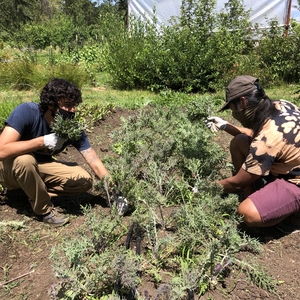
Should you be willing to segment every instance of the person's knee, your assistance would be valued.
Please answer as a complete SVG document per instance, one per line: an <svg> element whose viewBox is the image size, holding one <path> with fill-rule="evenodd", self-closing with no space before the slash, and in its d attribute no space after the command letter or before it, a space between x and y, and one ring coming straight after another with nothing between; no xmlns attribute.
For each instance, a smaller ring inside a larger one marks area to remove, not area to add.
<svg viewBox="0 0 300 300"><path fill-rule="evenodd" d="M33 156L29 154L24 154L26 155L22 155L15 158L14 162L14 166L15 172L30 172L31 170L36 171L37 169L37 164L36 160Z"/></svg>
<svg viewBox="0 0 300 300"><path fill-rule="evenodd" d="M77 176L73 178L73 182L71 183L70 184L71 187L77 187L81 192L85 192L92 188L93 184L93 180L90 174L87 172L83 170L81 170L80 174Z"/></svg>
<svg viewBox="0 0 300 300"><path fill-rule="evenodd" d="M231 140L230 145L230 151L233 152L245 147L249 148L249 137L247 135L243 134L238 134Z"/></svg>
<svg viewBox="0 0 300 300"><path fill-rule="evenodd" d="M253 227L256 226L261 223L261 218L257 210L250 199L248 198L242 202L238 207L237 211L239 215L243 216L243 220L245 224L249 227Z"/></svg>

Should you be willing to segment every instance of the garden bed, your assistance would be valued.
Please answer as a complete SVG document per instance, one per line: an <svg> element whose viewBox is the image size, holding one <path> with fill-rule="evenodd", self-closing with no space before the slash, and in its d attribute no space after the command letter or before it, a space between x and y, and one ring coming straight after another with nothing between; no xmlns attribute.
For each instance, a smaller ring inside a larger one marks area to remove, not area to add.
<svg viewBox="0 0 300 300"><path fill-rule="evenodd" d="M92 209L97 212L109 215L110 211L103 193L93 190L86 194L74 197L58 198L53 201L58 208L67 212L70 216L71 222L63 228L51 229L37 220L32 212L26 196L19 190L4 192L1 198L0 213L0 221L8 225L1 227L0 248L1 265L0 278L0 299L62 299L63 295L57 294L56 286L60 282L52 268L52 261L49 257L52 248L63 241L65 237L70 237L86 221L80 205L90 204ZM271 293L262 288L256 286L247 279L247 274L234 268L229 268L225 277L221 282L217 282L209 291L199 298L195 294L195 299L212 299L216 300L235 299L299 299L300 283L300 262L299 258L300 240L300 233L295 233L288 235L283 235L273 227L264 229L243 229L247 235L258 238L262 246L262 252L258 254L253 254L246 251L237 254L237 259L245 261L254 260L266 270L275 280L277 284L275 293ZM121 125L120 117L126 118L136 112L123 109L116 109L113 113L97 124L89 135L90 140L97 153L102 157L112 154L110 133ZM146 274L141 274L141 283L136 290L146 299L165 299L161 290L164 283L168 284L169 276L163 277L160 284L154 283L152 277ZM71 147L57 159L76 162L89 170L80 153ZM218 136L218 142L228 152L229 136L222 139ZM127 214L123 220L123 225L129 229L131 222L131 215ZM125 247L126 241L126 234L119 241L119 247ZM171 214L173 208L167 207L163 213L167 215ZM163 234L172 234L172 231L163 231ZM142 240L141 251L146 246ZM135 242L129 246L134 250ZM261 277L262 287L264 282Z"/></svg>

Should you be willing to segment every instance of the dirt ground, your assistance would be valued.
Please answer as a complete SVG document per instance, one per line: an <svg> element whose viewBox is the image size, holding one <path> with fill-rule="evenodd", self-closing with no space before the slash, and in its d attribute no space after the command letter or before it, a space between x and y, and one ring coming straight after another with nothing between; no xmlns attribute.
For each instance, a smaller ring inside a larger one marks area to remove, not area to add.
<svg viewBox="0 0 300 300"><path fill-rule="evenodd" d="M0 299L53 299L50 292L58 281L53 271L49 257L51 248L61 241L65 235L70 234L84 222L84 217L81 213L78 203L72 198L54 199L54 204L69 214L71 221L67 226L56 229L52 229L37 220L32 212L27 199L22 191L8 191L2 195L0 203L0 222L18 221L23 223L19 231L15 227L0 233ZM278 283L276 294L270 293L251 284L244 273L237 273L232 270L224 282L217 284L214 289L202 296L193 298L210 300L237 299L251 300L266 299L300 299L300 232L284 235L274 228L258 229L246 230L247 234L254 236L262 243L262 254L256 255L245 252L240 253L237 257L255 260L266 269L269 273ZM123 109L116 109L113 113L100 122L95 128L93 133L89 135L90 141L100 157L110 154L110 142L109 133L121 124L120 117L127 117L135 112ZM93 191L84 195L78 196L82 204L90 203L94 209L109 212L105 199ZM60 155L61 160L77 162L88 170L87 166L79 153L72 148L68 148L67 152ZM147 291L150 299L156 299L156 290L152 282L148 282L147 278L142 278L142 283L139 289L141 296ZM221 134L218 139L227 152L229 139Z"/></svg>

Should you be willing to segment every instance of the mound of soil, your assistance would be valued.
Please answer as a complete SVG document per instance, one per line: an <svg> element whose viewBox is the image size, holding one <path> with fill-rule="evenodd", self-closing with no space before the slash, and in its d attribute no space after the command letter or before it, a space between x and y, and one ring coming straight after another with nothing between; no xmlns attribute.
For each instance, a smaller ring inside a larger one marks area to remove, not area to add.
<svg viewBox="0 0 300 300"><path fill-rule="evenodd" d="M0 207L0 222L12 222L13 230L0 231L0 299L55 299L50 295L58 281L53 271L49 257L52 247L59 243L63 236L72 234L84 221L79 205L88 203L95 209L110 213L105 199L94 191L76 197L80 200L66 197L54 199L54 204L59 208L67 212L71 218L71 222L67 226L56 229L51 229L36 219L31 209L26 196L21 190L2 192ZM217 285L205 295L194 299L213 299L217 300L230 299L300 299L300 232L284 235L274 228L270 227L263 229L245 229L248 234L258 239L262 245L262 254L253 254L246 252L239 253L237 258L254 260L264 268L278 283L276 293L271 293L250 283L246 274L232 270L224 282L215 284ZM121 125L121 117L126 118L136 112L118 108L114 112L96 125L89 137L92 145L100 157L110 154L111 139L109 135L113 130ZM65 153L61 153L59 160L76 162L89 171L89 168L80 154L70 146ZM141 295L148 295L148 299L157 299L157 290L154 284L146 277L142 277L139 291ZM223 136L218 138L224 150L228 152L229 137ZM18 225L23 229L18 230Z"/></svg>

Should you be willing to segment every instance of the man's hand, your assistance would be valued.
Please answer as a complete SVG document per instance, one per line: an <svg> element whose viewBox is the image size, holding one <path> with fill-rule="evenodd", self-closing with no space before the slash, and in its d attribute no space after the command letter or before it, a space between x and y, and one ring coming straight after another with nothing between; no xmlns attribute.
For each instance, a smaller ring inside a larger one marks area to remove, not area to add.
<svg viewBox="0 0 300 300"><path fill-rule="evenodd" d="M225 129L227 125L229 123L221 118L212 116L207 118L206 126L214 133L219 131L220 130L225 130Z"/></svg>
<svg viewBox="0 0 300 300"><path fill-rule="evenodd" d="M60 149L66 141L67 139L59 137L54 133L50 133L52 134L45 135L44 138L44 146L51 150L55 151Z"/></svg>

